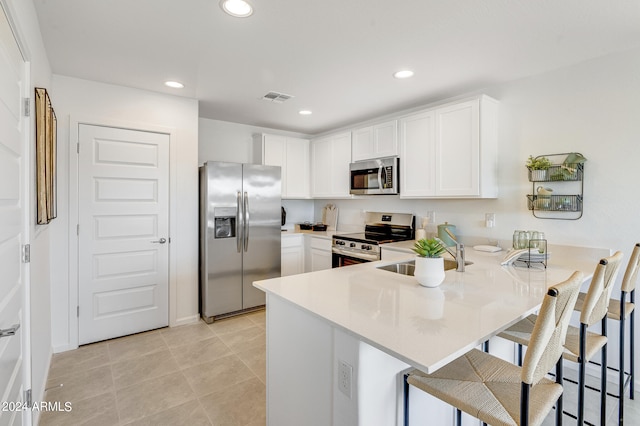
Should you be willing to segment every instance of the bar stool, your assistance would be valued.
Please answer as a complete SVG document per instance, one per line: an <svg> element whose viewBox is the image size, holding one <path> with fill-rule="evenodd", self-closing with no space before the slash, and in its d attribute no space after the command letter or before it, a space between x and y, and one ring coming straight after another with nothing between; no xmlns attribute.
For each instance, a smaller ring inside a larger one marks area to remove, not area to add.
<svg viewBox="0 0 640 426"><path fill-rule="evenodd" d="M606 424L606 370L607 360L606 345L607 341L606 312L614 282L618 272L623 254L618 251L613 255L600 260L596 268L584 301L583 309L580 318L580 328L569 326L566 337L562 358L575 362L579 364L578 392L578 412L576 417L578 426L584 424L584 413L586 364L600 351L602 355L601 380L601 405L600 418L602 426ZM522 345L530 346L530 338L537 315L531 315L498 335L498 336L517 343L520 350ZM588 328L599 321L601 322L601 334L589 332Z"/></svg>
<svg viewBox="0 0 640 426"><path fill-rule="evenodd" d="M530 340L531 344L525 358L523 368L476 349L472 350L431 374L427 374L418 370L413 370L405 375L404 388L405 426L409 425L409 384L414 386L457 408L457 426L461 421L460 409L484 422L494 426L533 425L540 425L562 395L562 384L543 377L555 364L557 369L561 364L561 357L567 329L583 277L583 273L575 272L569 279L550 288L543 300L539 315Z"/></svg>
<svg viewBox="0 0 640 426"><path fill-rule="evenodd" d="M610 300L607 311L607 319L619 321L619 338L620 342L619 353L619 369L613 369L619 371L619 390L617 395L608 394L620 399L618 414L618 424L622 426L624 415L624 389L629 382L630 390L630 399L634 399L634 359L635 349L634 347L635 339L634 335L635 331L634 323L635 319L635 290L640 262L640 243L635 245L628 263L621 285L621 295L619 300L613 299ZM631 318L629 327L630 331L629 349L630 365L629 373L625 373L625 327L627 318ZM580 293L575 308L576 311L581 311L586 297L586 293ZM625 300L628 294L630 298L630 301ZM627 378L625 381L625 374L627 374Z"/></svg>

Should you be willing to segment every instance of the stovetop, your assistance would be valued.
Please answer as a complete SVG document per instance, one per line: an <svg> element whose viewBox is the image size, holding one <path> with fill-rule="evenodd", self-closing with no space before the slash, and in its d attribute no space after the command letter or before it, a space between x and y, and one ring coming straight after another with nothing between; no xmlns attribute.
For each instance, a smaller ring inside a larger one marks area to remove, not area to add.
<svg viewBox="0 0 640 426"><path fill-rule="evenodd" d="M338 234L334 235L334 238L363 243L376 244L381 244L408 240L413 238L410 236L393 235L374 233L369 232L360 233Z"/></svg>
<svg viewBox="0 0 640 426"><path fill-rule="evenodd" d="M334 235L334 240L343 240L375 245L393 242L409 240L414 239L414 214L400 213L367 212L365 220L365 232L342 234L338 234Z"/></svg>

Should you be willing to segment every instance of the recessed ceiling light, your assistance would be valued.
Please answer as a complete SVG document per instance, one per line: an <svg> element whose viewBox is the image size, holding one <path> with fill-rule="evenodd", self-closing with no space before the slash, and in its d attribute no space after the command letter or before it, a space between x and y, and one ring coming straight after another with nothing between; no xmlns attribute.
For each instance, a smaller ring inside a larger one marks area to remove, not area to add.
<svg viewBox="0 0 640 426"><path fill-rule="evenodd" d="M312 113L312 111L308 110L300 110L299 113L301 115L311 115Z"/></svg>
<svg viewBox="0 0 640 426"><path fill-rule="evenodd" d="M235 17L247 17L253 14L253 8L251 4L246 0L221 0L219 4L223 11L228 14Z"/></svg>
<svg viewBox="0 0 640 426"><path fill-rule="evenodd" d="M181 83L176 81L166 81L164 84L169 87L173 88L177 88L179 89L184 88L184 84Z"/></svg>
<svg viewBox="0 0 640 426"><path fill-rule="evenodd" d="M402 70L394 73L393 76L398 79L403 79L411 77L414 75L414 72L410 70Z"/></svg>

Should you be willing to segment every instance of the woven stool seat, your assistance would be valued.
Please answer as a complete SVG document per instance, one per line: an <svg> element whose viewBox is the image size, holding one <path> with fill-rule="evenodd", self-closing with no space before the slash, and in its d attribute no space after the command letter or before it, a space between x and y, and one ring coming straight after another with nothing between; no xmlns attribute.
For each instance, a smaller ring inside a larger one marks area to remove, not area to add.
<svg viewBox="0 0 640 426"><path fill-rule="evenodd" d="M563 358L578 363L580 356L580 328L570 326L568 329L565 344L565 350L563 353ZM599 351L606 345L608 338L600 334L587 331L586 336L586 343L584 355L585 359L592 359L596 354Z"/></svg>
<svg viewBox="0 0 640 426"><path fill-rule="evenodd" d="M428 375L418 370L410 372L407 382L445 402L456 407L488 424L498 426L510 426L519 425L520 407L521 368L508 362L478 350L474 349L432 374ZM529 405L531 415L529 419L529 425L540 425L546 416L562 393L562 386L544 377L531 390Z"/></svg>

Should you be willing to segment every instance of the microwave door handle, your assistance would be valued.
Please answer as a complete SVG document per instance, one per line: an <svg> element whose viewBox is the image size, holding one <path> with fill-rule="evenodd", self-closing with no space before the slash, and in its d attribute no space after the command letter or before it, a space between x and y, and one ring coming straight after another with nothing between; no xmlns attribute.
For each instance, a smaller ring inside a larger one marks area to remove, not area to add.
<svg viewBox="0 0 640 426"><path fill-rule="evenodd" d="M242 244L241 233L241 227L240 226L243 215L241 213L242 209L241 196L241 192L237 191L237 205L236 214L235 229L236 237L237 253L241 253Z"/></svg>
<svg viewBox="0 0 640 426"><path fill-rule="evenodd" d="M378 172L378 179L379 189L381 190L385 188L386 180L386 175L383 175L383 170L384 166L380 166Z"/></svg>

